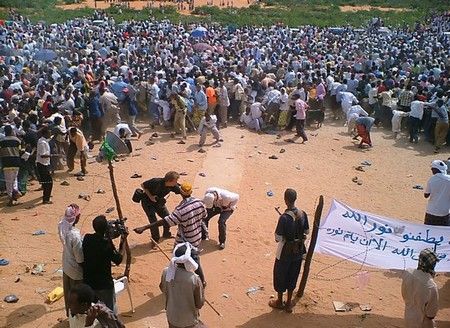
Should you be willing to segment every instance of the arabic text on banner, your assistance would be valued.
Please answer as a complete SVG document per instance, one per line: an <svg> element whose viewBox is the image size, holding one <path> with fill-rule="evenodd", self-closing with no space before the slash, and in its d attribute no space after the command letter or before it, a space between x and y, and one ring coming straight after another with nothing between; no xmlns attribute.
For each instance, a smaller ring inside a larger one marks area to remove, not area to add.
<svg viewBox="0 0 450 328"><path fill-rule="evenodd" d="M440 260L436 267L436 272L450 272L450 227L434 226L413 223L384 217L354 209L338 201L333 200L330 210L326 218L321 221L316 251L321 253L335 256L371 266L386 269L397 269L416 268L419 254L422 249L430 248L435 250Z"/></svg>

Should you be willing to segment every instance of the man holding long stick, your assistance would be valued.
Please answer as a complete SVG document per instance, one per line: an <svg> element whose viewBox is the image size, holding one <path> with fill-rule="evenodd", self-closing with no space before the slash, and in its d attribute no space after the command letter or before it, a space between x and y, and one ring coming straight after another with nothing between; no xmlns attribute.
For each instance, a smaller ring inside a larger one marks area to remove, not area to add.
<svg viewBox="0 0 450 328"><path fill-rule="evenodd" d="M175 246L178 244L187 242L193 246L191 256L197 263L198 267L195 272L198 274L204 286L206 286L206 283L202 269L200 265L200 259L197 248L200 244L202 239L202 231L203 221L207 216L207 212L205 206L202 201L191 196L192 194L192 185L188 183L184 183L180 185L180 192L183 198L179 205L175 209L172 213L157 221L141 227L135 228L134 231L139 234L142 234L145 230L150 229L157 228L162 225L172 226L177 225L178 229L175 241Z"/></svg>

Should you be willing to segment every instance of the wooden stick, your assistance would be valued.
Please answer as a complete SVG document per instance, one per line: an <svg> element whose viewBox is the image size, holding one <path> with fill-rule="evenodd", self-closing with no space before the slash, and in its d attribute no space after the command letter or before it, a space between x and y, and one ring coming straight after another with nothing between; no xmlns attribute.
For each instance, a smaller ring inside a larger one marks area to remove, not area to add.
<svg viewBox="0 0 450 328"><path fill-rule="evenodd" d="M171 259L163 249L156 243L152 237L150 238L153 243L162 254L170 261L171 261ZM222 317L221 313L205 298L205 301L208 306L219 316Z"/></svg>
<svg viewBox="0 0 450 328"><path fill-rule="evenodd" d="M111 160L108 160L108 166L112 190L116 205L117 212L120 220L123 220L123 215L122 211L115 181L114 170ZM128 279L129 277L130 270L131 264L131 251L127 240L127 236L121 236L121 243L124 248L125 246L126 262L124 274Z"/></svg>
<svg viewBox="0 0 450 328"><path fill-rule="evenodd" d="M306 285L310 269L310 267L315 247L317 240L320 223L323 207L324 200L322 195L320 195L318 204L315 211L314 220L311 238L307 254L305 261L303 272L299 288L297 292L296 297L301 298L304 294L304 292Z"/></svg>

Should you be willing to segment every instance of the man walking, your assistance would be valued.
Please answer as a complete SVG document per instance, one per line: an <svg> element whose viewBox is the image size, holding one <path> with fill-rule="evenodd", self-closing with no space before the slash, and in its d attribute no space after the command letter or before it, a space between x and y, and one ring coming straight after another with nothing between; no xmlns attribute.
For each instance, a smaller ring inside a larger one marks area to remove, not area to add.
<svg viewBox="0 0 450 328"><path fill-rule="evenodd" d="M434 160L431 165L431 169L433 176L429 179L425 190L424 197L429 199L426 211L424 224L429 225L450 226L450 176L446 174L447 172L447 166L442 160Z"/></svg>
<svg viewBox="0 0 450 328"><path fill-rule="evenodd" d="M49 142L51 138L51 134L48 127L44 127L41 131L42 137L38 141L37 146L36 163L36 167L38 175L43 191L43 204L53 204L50 200L52 190L53 186L53 181L52 177L50 173L51 167L50 162L51 154Z"/></svg>
<svg viewBox="0 0 450 328"><path fill-rule="evenodd" d="M307 251L304 248L304 240L309 232L309 226L307 216L305 212L296 208L295 203L297 196L296 190L291 189L285 189L284 198L287 209L279 218L275 233L275 239L278 244L277 249L273 273L274 288L278 295L277 299L269 302L270 307L278 309L284 309L287 313L292 313L292 298L293 292L296 287L297 281L300 271L303 254ZM283 293L287 291L287 301L283 304Z"/></svg>
<svg viewBox="0 0 450 328"><path fill-rule="evenodd" d="M153 178L144 182L141 186L145 194L142 199L141 202L142 207L147 216L149 223L151 224L157 221L156 214L160 217L163 218L170 214L165 205L166 201L165 197L171 192L178 194L182 193L178 184L179 174L173 171L169 171L163 178ZM152 226L150 229L152 238L155 242L159 242L160 238L160 234L158 226ZM168 224L163 224L163 238L171 238L170 228ZM154 248L153 241L150 245Z"/></svg>
<svg viewBox="0 0 450 328"><path fill-rule="evenodd" d="M6 189L9 199L8 206L13 206L15 201L22 196L18 189L18 180L17 180L19 169L21 165L20 151L19 149L21 142L15 135L13 129L11 125L6 125L4 128L5 137L0 139L0 158L2 162L2 166L5 180Z"/></svg>
<svg viewBox="0 0 450 328"><path fill-rule="evenodd" d="M80 159L81 171L75 175L79 176L83 176L87 174L86 165L87 159L88 145L83 133L83 132L75 127L71 127L69 131L69 140L70 142L67 155L67 160L68 172L72 172L74 169L74 160L78 151L80 154Z"/></svg>
<svg viewBox="0 0 450 328"><path fill-rule="evenodd" d="M207 217L205 220L206 227L208 228L210 219L215 216L219 215L218 223L219 231L219 245L220 249L224 249L226 240L226 222L231 216L236 208L237 203L239 199L239 195L230 191L215 187L213 187L206 190L203 201L207 210ZM202 239L208 239L209 236L207 231L205 231Z"/></svg>
<svg viewBox="0 0 450 328"><path fill-rule="evenodd" d="M437 117L434 134L435 146L435 153L439 152L441 147L446 144L446 139L449 128L449 117L448 110L442 99L438 99L435 106L433 106L432 109L433 113L435 113Z"/></svg>

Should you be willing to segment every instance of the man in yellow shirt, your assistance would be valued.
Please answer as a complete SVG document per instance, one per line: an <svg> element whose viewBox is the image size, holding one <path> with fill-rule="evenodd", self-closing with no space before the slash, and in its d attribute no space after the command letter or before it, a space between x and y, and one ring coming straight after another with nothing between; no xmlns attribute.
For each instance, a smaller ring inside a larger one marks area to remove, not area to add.
<svg viewBox="0 0 450 328"><path fill-rule="evenodd" d="M80 153L80 157L81 171L75 175L79 176L83 176L87 173L86 166L88 147L88 145L82 131L74 127L69 130L69 138L70 144L68 150L67 156L67 160L68 172L72 172L74 169L74 159L78 151Z"/></svg>

